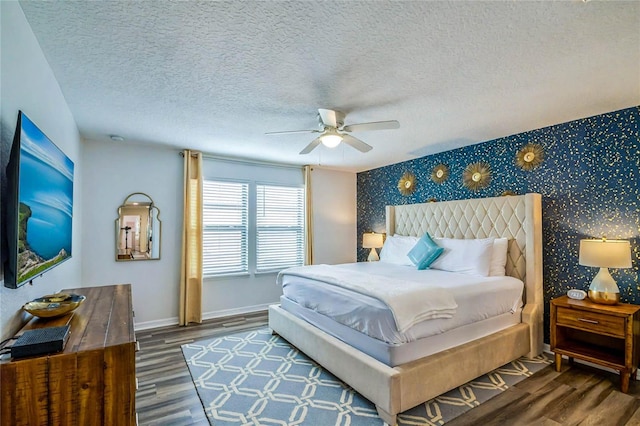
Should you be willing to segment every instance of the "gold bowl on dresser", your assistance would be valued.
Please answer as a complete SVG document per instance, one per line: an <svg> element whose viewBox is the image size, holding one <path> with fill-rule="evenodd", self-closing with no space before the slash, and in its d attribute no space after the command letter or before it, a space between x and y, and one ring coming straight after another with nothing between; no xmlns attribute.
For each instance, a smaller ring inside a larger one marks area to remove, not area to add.
<svg viewBox="0 0 640 426"><path fill-rule="evenodd" d="M73 311L87 298L82 295L62 293L57 293L55 294L43 296L25 304L22 309L35 316L42 318L51 318L61 316Z"/></svg>

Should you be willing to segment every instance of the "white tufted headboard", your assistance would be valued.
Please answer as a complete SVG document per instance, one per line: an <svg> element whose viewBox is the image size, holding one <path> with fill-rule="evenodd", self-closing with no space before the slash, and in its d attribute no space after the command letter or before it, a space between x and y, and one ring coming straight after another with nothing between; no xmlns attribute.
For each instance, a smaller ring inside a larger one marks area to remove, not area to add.
<svg viewBox="0 0 640 426"><path fill-rule="evenodd" d="M542 227L541 194L530 193L524 195L462 200L393 206L386 206L386 235L404 235L421 236L428 232L432 237L467 238L505 237L509 239L509 244L506 268L506 274L521 279L525 284L525 297L526 305L523 311L523 321L532 325L532 350L539 344L542 352L542 329L543 302L542 267Z"/></svg>

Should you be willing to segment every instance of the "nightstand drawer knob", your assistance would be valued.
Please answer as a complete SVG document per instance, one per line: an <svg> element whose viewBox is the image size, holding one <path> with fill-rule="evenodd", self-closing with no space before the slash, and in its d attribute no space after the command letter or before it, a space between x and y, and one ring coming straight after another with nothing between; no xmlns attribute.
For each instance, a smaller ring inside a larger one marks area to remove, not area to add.
<svg viewBox="0 0 640 426"><path fill-rule="evenodd" d="M582 318L578 318L579 321L588 323L593 324L599 324L599 322L595 320L593 320Z"/></svg>

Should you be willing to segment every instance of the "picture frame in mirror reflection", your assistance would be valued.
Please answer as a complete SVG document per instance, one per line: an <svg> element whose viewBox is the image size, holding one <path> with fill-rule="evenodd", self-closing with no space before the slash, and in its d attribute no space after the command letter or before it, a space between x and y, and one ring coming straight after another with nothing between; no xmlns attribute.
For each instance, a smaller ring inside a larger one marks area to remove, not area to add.
<svg viewBox="0 0 640 426"><path fill-rule="evenodd" d="M118 216L115 222L115 261L159 260L161 251L161 230L160 211L149 195L141 192L136 192L127 196L122 204L118 208Z"/></svg>

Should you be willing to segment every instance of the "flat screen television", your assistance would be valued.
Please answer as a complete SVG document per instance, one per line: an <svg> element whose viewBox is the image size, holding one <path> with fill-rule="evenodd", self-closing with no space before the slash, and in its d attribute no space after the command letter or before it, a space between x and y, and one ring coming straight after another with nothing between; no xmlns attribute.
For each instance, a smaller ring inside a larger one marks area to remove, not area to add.
<svg viewBox="0 0 640 426"><path fill-rule="evenodd" d="M4 286L11 288L17 288L72 257L72 226L74 163L20 110L18 118L9 160L6 170L7 183L5 227L5 245L7 252L4 261Z"/></svg>

